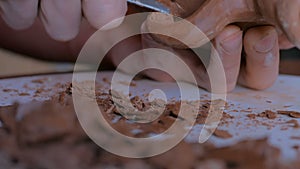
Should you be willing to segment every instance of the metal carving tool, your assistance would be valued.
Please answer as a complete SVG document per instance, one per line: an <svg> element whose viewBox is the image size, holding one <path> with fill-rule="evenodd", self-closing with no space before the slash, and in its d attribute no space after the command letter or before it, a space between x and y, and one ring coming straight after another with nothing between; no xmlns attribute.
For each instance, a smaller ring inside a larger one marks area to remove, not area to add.
<svg viewBox="0 0 300 169"><path fill-rule="evenodd" d="M163 13L170 14L170 9L162 3L161 3L156 0L127 0L127 2L138 6L153 10L159 12Z"/></svg>

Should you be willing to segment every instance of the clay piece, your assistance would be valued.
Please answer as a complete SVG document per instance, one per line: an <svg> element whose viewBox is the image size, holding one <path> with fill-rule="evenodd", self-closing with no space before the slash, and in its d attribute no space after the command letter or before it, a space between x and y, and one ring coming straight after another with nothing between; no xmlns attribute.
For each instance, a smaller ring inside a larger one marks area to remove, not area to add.
<svg viewBox="0 0 300 169"><path fill-rule="evenodd" d="M277 116L275 112L268 110L267 110L263 112L259 114L258 113L258 117L265 117L269 119L273 119L277 118Z"/></svg>
<svg viewBox="0 0 300 169"><path fill-rule="evenodd" d="M300 118L300 112L294 111L286 111L280 110L279 109L278 114L287 115L294 118Z"/></svg>
<svg viewBox="0 0 300 169"><path fill-rule="evenodd" d="M214 133L215 136L226 139L231 138L232 138L232 136L228 131L224 130L222 130L216 129Z"/></svg>
<svg viewBox="0 0 300 169"><path fill-rule="evenodd" d="M300 34L298 30L300 26L299 18L294 16L299 13L298 5L300 5L300 1L296 0L288 1L284 1L274 0L266 2L258 0L242 0L237 2L236 0L229 0L225 1L221 0L193 0L189 1L185 0L157 0L170 8L173 15L178 16L185 19L196 26L200 28L203 33L210 39L212 39L218 35L227 25L236 24L242 27L242 29L246 30L251 27L265 25L274 25L279 31L279 33L283 33L290 41L298 47L300 47ZM185 44L169 37L156 34L152 35L155 40L162 43L175 48L185 49L191 46L195 46L195 41L202 41L204 36L199 36L199 33L191 31L192 29L182 20L173 18L173 16L168 16L165 14L154 13L149 16L146 22L147 28L150 31L158 29L167 29L162 32L168 32L168 35L177 35L178 39L183 39L188 36L191 39ZM203 43L199 43L196 45L200 45Z"/></svg>

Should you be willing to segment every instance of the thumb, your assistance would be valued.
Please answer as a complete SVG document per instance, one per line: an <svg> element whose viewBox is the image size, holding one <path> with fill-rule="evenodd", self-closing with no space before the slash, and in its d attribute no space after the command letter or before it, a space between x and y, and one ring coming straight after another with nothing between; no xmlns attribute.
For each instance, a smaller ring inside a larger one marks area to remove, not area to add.
<svg viewBox="0 0 300 169"><path fill-rule="evenodd" d="M229 15L231 8L232 7L226 6L229 4L225 1L216 1L218 2L209 0L204 3L194 14L187 18L185 18L195 25L210 39L212 39L216 37L218 33L222 31L230 22L230 21L233 16Z"/></svg>
<svg viewBox="0 0 300 169"><path fill-rule="evenodd" d="M210 0L204 2L199 9L190 16L184 19L177 18L171 15L167 15L159 13L154 13L148 16L146 22L146 26L149 31L156 34L152 35L154 39L164 44L172 47L181 49L192 48L196 48L201 46L206 43L210 40L214 38L220 32L230 23L229 15L224 15L228 11L224 9L224 4L229 3L219 0ZM228 10L232 10L229 7ZM163 34L164 36L159 35Z"/></svg>

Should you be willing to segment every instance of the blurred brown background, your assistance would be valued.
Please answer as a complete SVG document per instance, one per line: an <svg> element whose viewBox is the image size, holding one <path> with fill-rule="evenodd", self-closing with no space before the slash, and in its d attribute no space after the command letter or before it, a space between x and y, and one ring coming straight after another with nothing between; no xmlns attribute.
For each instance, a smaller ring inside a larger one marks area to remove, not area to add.
<svg viewBox="0 0 300 169"><path fill-rule="evenodd" d="M72 72L74 64L65 62L49 62L44 60L40 60L20 54L9 51L5 49L0 49L0 78L19 76L25 75L36 74L61 73L59 72ZM280 72L284 74L300 75L300 50L295 48L293 49L281 51L281 55ZM89 65L81 65L82 70L89 70Z"/></svg>

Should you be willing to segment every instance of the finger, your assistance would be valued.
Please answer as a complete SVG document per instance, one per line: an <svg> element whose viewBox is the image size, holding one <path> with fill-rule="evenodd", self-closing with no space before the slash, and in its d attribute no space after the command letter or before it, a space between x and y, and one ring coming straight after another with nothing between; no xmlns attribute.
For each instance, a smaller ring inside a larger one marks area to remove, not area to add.
<svg viewBox="0 0 300 169"><path fill-rule="evenodd" d="M142 72L142 74L154 80L165 82L170 82L175 81L174 77L178 80L183 81L190 82L188 74L181 70L182 65L178 63L175 59L173 60L167 60L165 56L163 54L159 57L153 57L153 55L148 53L143 53L142 57L141 55L140 63L148 67L150 67L161 66L161 67L172 71L173 76L170 75L171 72L166 72L156 69L146 69L146 70ZM194 64L196 60L194 59L198 57L193 57L193 53L191 51L187 50L174 49L169 46L167 46L154 40L154 38L149 34L142 34L141 39L142 43L142 47L143 49L152 48L156 48L164 50L172 53L184 60L189 67L192 71L195 70L195 65L191 65ZM145 24L143 24L141 28L141 32L148 32L147 28ZM185 59L188 58L190 59Z"/></svg>
<svg viewBox="0 0 300 169"><path fill-rule="evenodd" d="M217 52L221 58L225 71L226 80L227 86L227 91L231 91L235 87L237 80L240 66L240 62L242 47L242 32L239 27L233 26L228 26L217 36L213 43ZM142 37L144 47L149 47L162 48L174 52L181 57L193 72L196 78L197 85L207 90L211 90L210 81L206 70L203 63L199 59L194 53L189 50L172 49L160 43L155 42L148 33ZM161 72L157 70L148 70L144 73L153 79L161 81L173 81L172 77L170 77L167 73ZM176 69L181 66L173 65L173 70L180 80L187 81L189 80L184 73L181 72L180 69ZM166 65L166 61L169 63L173 61L160 60L146 60L152 57L144 57L144 62L156 62L154 64ZM208 69L211 69L213 66L211 62ZM219 69L215 71L220 71Z"/></svg>
<svg viewBox="0 0 300 169"><path fill-rule="evenodd" d="M276 6L276 13L275 13L278 19L276 20L279 22L282 29L282 30L285 34L289 40L291 42L296 46L299 48L300 48L300 35L299 31L300 25L300 7L299 9L300 2L299 0L295 0L285 1L281 0L283 1L279 1L275 4Z"/></svg>
<svg viewBox="0 0 300 169"><path fill-rule="evenodd" d="M3 19L7 24L9 26L14 29L19 30L25 29L30 27L34 22L35 19L37 15L38 5L38 0L1 0L0 3L0 9L1 15Z"/></svg>
<svg viewBox="0 0 300 169"><path fill-rule="evenodd" d="M240 68L241 57L243 41L243 34L239 27L233 25L229 25L231 26L227 26L214 40L213 43L217 52L219 55L221 59L224 69L224 71L226 79L227 91L231 91L235 88L237 81Z"/></svg>
<svg viewBox="0 0 300 169"><path fill-rule="evenodd" d="M108 56L110 56L110 59L115 66L118 66L121 62L122 61L131 54L137 51L141 50L141 37L139 36L134 36L123 40L117 44L109 51ZM134 67L129 67L132 68ZM141 59L140 57L139 59Z"/></svg>
<svg viewBox="0 0 300 169"><path fill-rule="evenodd" d="M126 14L127 8L127 1L125 0L83 0L82 3L84 15L92 26L98 29L106 25L104 29L108 29L113 28L121 24L122 20L122 19L119 20L108 25L105 24L109 23L115 19L122 17Z"/></svg>
<svg viewBox="0 0 300 169"><path fill-rule="evenodd" d="M271 86L277 78L279 70L279 54L278 37L276 32L274 28L270 26L265 26L261 27L253 28L246 32L244 39L244 47L246 55L246 63L241 69L239 81L242 85L255 89L264 89Z"/></svg>
<svg viewBox="0 0 300 169"><path fill-rule="evenodd" d="M53 39L61 41L67 41L72 39L76 37L76 36L79 32L81 20L81 1L79 0L63 0L65 1L57 0L41 0L40 9L40 17L44 25L47 32Z"/></svg>
<svg viewBox="0 0 300 169"><path fill-rule="evenodd" d="M279 48L284 50L293 48L294 46L287 38L284 34L281 34L279 37L278 42L279 40L278 44L279 42Z"/></svg>
<svg viewBox="0 0 300 169"><path fill-rule="evenodd" d="M143 74L144 75L154 80L160 81L163 82L170 82L174 81L174 80L171 75L167 72L165 72L155 69L147 69L142 72ZM155 48L164 49L169 51L170 49L171 48L155 41L150 34L142 34L142 46L144 49L151 48ZM153 59L153 57L149 56L148 56L144 54L142 57L140 62L144 64L145 65L161 65L162 67L166 67L166 62L167 62L163 57L160 59ZM172 63L175 69L176 65L173 63ZM144 24L142 28L143 29L145 29ZM173 61L168 61L171 62Z"/></svg>

